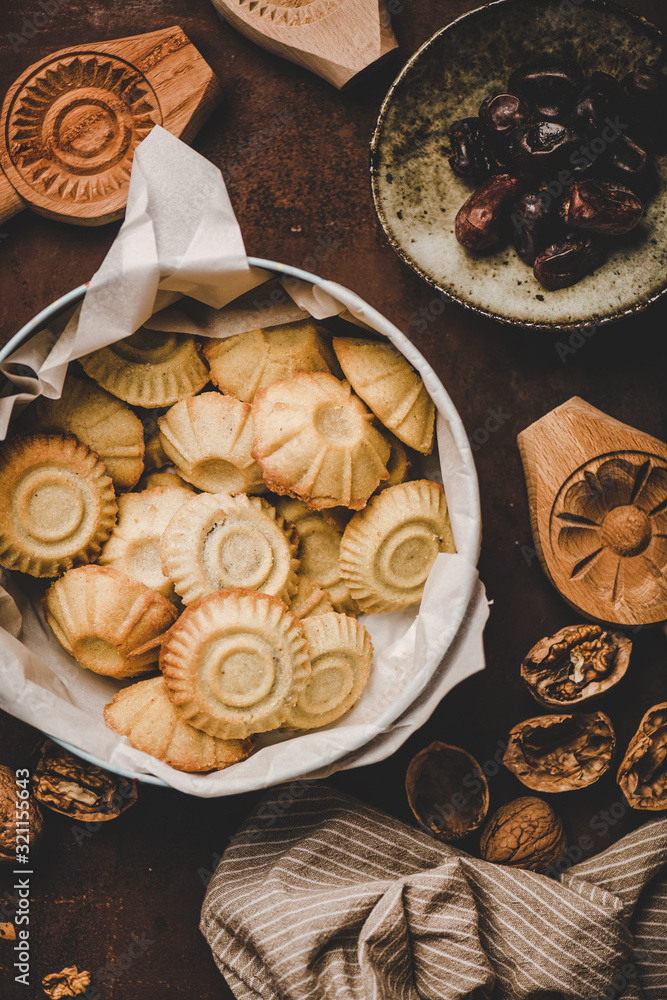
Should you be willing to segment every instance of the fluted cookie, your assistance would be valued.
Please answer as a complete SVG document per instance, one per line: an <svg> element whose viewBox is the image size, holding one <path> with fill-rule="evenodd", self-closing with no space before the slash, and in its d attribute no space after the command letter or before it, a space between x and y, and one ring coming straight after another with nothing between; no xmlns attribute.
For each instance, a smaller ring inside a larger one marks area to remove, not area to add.
<svg viewBox="0 0 667 1000"><path fill-rule="evenodd" d="M334 611L328 591L321 589L311 580L307 577L299 574L298 579L297 590L289 604L289 610L298 618L302 619L315 615L321 615Z"/></svg>
<svg viewBox="0 0 667 1000"><path fill-rule="evenodd" d="M261 591L288 601L297 589L296 573L299 563L296 557L297 541L285 528L283 518L262 498L239 495L202 493L190 499L169 522L162 539L161 552L163 570L173 584L186 605L216 590L237 587Z"/></svg>
<svg viewBox="0 0 667 1000"><path fill-rule="evenodd" d="M126 404L94 383L68 374L59 400L40 396L28 407L23 418L26 427L33 432L71 434L94 451L105 465L117 492L130 489L136 485L144 469L144 435L141 421Z"/></svg>
<svg viewBox="0 0 667 1000"><path fill-rule="evenodd" d="M171 519L184 503L192 497L192 490L180 488L176 481L173 485L150 488L137 493L126 493L118 498L118 520L99 558L99 563L117 569L161 594L170 600L177 600L173 584L163 572L160 554L160 545L163 533Z"/></svg>
<svg viewBox="0 0 667 1000"><path fill-rule="evenodd" d="M204 345L204 354L210 366L211 380L224 392L251 404L257 391L279 380L290 378L299 371L308 372L338 370L336 358L329 341L309 319L264 329L257 329L223 339L211 339Z"/></svg>
<svg viewBox="0 0 667 1000"><path fill-rule="evenodd" d="M111 479L97 454L71 436L53 435L35 435L13 438L0 446L0 566L38 577L52 577L73 566L87 563L96 558L102 545L108 538L115 520L117 507Z"/></svg>
<svg viewBox="0 0 667 1000"><path fill-rule="evenodd" d="M401 484L407 480L411 470L411 461L405 446L395 435L387 432L386 437L391 448L389 459L387 463L387 469L389 473L389 478L378 485L377 493L390 486Z"/></svg>
<svg viewBox="0 0 667 1000"><path fill-rule="evenodd" d="M303 624L311 662L311 676L285 721L285 726L296 729L312 729L327 725L337 720L357 702L367 683L373 659L373 649L370 637L363 625L354 619L341 614L331 613L304 619Z"/></svg>
<svg viewBox="0 0 667 1000"><path fill-rule="evenodd" d="M444 491L440 484L426 480L419 480L387 488L371 500L365 509L352 517L343 534L340 553L341 570L353 597L364 612L377 613L394 611L420 602L426 580L438 553L455 551Z"/></svg>
<svg viewBox="0 0 667 1000"><path fill-rule="evenodd" d="M188 772L204 772L223 769L246 758L254 749L255 737L250 736L243 740L222 740L202 732L185 721L169 698L164 678L161 676L140 681L117 692L104 710L104 719L107 726L118 734L126 736L131 746L152 756L176 769Z"/></svg>
<svg viewBox="0 0 667 1000"><path fill-rule="evenodd" d="M82 357L80 362L86 373L113 395L134 405L146 408L170 405L201 390L209 379L208 369L199 353L195 339L185 334L165 333L141 328L130 336Z"/></svg>
<svg viewBox="0 0 667 1000"><path fill-rule="evenodd" d="M160 664L171 699L184 719L197 728L221 739L242 739L251 734L272 730L282 725L289 711L296 703L310 676L311 668L302 624L278 598L252 590L226 589L211 593L185 609L161 647Z"/></svg>
<svg viewBox="0 0 667 1000"><path fill-rule="evenodd" d="M212 391L180 401L158 420L161 442L165 452L183 478L198 488L213 493L225 492L233 494L257 491L264 488L261 471L251 454L253 439L253 424L250 406L237 398Z"/></svg>
<svg viewBox="0 0 667 1000"><path fill-rule="evenodd" d="M389 478L386 466L390 452L389 444L372 423L372 415L358 398L352 395L349 385L329 374L317 373L299 373L289 380L279 381L257 393L253 409L255 428L253 455L260 464L267 487L277 493L304 499L312 508L321 509L342 505L354 509L362 508L381 480Z"/></svg>
<svg viewBox="0 0 667 1000"><path fill-rule="evenodd" d="M156 669L160 645L166 631L176 619L177 612L173 604L144 585L111 568L89 565L69 570L48 589L43 599L45 617L60 644L84 667L94 672L118 678L131 677Z"/></svg>
<svg viewBox="0 0 667 1000"><path fill-rule="evenodd" d="M427 392L422 379L397 348L388 342L367 340L360 338L334 338L333 345L345 376L356 393L363 399L384 425L389 429L404 443L422 453L430 453L432 449L435 412L434 404Z"/></svg>
<svg viewBox="0 0 667 1000"><path fill-rule="evenodd" d="M322 512L313 510L305 502L288 497L281 497L276 500L276 510L296 530L299 540L297 555L300 561L300 572L329 594L334 610L346 614L356 614L360 610L351 597L348 585L342 576L340 568L340 545L345 523L333 511Z"/></svg>

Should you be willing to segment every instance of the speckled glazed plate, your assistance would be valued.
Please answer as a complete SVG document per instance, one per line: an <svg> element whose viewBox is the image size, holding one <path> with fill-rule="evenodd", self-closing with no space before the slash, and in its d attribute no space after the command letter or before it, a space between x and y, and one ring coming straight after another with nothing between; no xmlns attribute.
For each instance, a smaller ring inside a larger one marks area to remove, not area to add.
<svg viewBox="0 0 667 1000"><path fill-rule="evenodd" d="M454 233L455 215L476 185L456 177L449 167L448 127L454 119L476 115L479 105L490 89L504 88L513 69L544 54L577 59L587 71L602 70L621 78L639 62L651 62L659 56L665 39L656 27L606 0L498 0L459 18L427 41L404 67L384 101L372 143L371 172L376 209L389 240L403 260L432 285L460 303L480 313L518 326L553 329L602 324L642 310L667 290L667 155L656 160L663 183L639 227L615 246L606 263L576 285L554 292L545 291L510 246L483 256L471 256L457 243Z"/></svg>

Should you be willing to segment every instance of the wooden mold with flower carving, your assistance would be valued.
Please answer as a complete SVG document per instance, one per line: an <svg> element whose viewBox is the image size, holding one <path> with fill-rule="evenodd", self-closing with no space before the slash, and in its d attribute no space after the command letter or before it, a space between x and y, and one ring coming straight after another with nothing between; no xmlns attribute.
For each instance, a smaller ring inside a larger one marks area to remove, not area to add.
<svg viewBox="0 0 667 1000"><path fill-rule="evenodd" d="M613 418L575 396L521 432L517 437L527 482L533 537L543 568L565 600L585 617L601 623L625 626L644 626L667 621L667 444Z"/></svg>

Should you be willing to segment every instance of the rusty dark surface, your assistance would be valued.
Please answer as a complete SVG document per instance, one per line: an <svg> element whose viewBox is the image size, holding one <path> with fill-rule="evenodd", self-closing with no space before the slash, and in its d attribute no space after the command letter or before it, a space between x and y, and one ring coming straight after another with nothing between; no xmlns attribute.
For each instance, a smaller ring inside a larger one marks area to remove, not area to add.
<svg viewBox="0 0 667 1000"><path fill-rule="evenodd" d="M421 731L387 762L330 778L332 784L411 822L402 782L410 756L435 738L461 746L489 765L492 810L525 791L508 772L495 773L493 757L511 725L538 711L520 682L519 661L536 640L578 620L548 582L534 557L516 433L575 393L629 424L665 439L665 339L667 299L642 315L587 338L518 331L475 316L450 303L444 310L432 290L402 264L384 240L372 207L368 169L368 146L381 101L400 65L436 30L474 4L461 0L402 0L392 6L400 51L371 78L342 94L314 76L259 49L219 19L208 0L50 0L48 22L14 51L7 36L21 33L39 8L37 0L4 0L0 10L0 92L31 63L66 45L109 39L179 23L219 75L226 99L195 141L196 148L222 169L250 253L314 270L355 290L407 332L439 373L477 446L484 532L480 571L493 604L486 634L487 670L452 691ZM32 986L14 986L11 945L0 940L0 996L41 997L41 976L73 964L92 972L100 997L121 1000L221 1000L231 996L197 927L206 878L231 833L260 796L250 795L206 801L143 785L137 806L87 837L64 817L49 812L43 846L35 864L31 918ZM93 274L114 238L117 224L91 230L52 222L26 212L0 227L0 336L4 341L37 311ZM611 773L588 790L546 797L563 817L571 844L593 842L583 855L596 853L650 817L625 808ZM659 629L637 635L629 674L621 687L598 704L613 717L622 752L648 706L667 699L667 639ZM0 762L23 767L40 737L37 732L4 715L0 727ZM628 5L667 30L667 11L661 0L633 0ZM0 904L13 883L9 871L0 871ZM145 944L139 958L127 959L134 935ZM493 415L498 429L485 438L484 424ZM473 834L462 846L476 853L479 839Z"/></svg>

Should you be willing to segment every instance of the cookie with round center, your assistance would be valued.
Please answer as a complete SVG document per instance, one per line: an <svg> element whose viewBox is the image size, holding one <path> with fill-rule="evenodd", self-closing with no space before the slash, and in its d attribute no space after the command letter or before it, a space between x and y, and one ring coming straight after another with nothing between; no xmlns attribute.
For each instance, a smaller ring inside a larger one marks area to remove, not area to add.
<svg viewBox="0 0 667 1000"><path fill-rule="evenodd" d="M290 379L278 382L258 392L253 407L255 434L252 453L260 465L267 486L276 493L301 498L316 510L342 505L354 509L362 508L381 480L388 479L387 464L391 446L373 425L373 416L360 399L352 394L349 385L326 373L301 373Z"/></svg>
<svg viewBox="0 0 667 1000"><path fill-rule="evenodd" d="M198 488L213 493L224 492L234 494L265 489L260 468L252 457L253 425L250 406L236 398L212 391L180 401L158 420L161 442L165 453L174 464L179 475Z"/></svg>
<svg viewBox="0 0 667 1000"><path fill-rule="evenodd" d="M156 669L160 645L166 631L176 620L177 612L173 604L144 585L111 568L89 565L69 570L45 592L43 604L46 620L60 644L84 667L96 673L119 678L130 677Z"/></svg>
<svg viewBox="0 0 667 1000"><path fill-rule="evenodd" d="M171 630L161 649L160 665L171 699L183 719L202 731L222 739L242 739L251 734L272 730L282 725L289 711L297 701L311 674L310 661L302 624L278 598L256 591L232 588L213 592L187 607Z"/></svg>
<svg viewBox="0 0 667 1000"><path fill-rule="evenodd" d="M126 736L131 746L152 756L178 770L189 772L204 772L223 769L246 758L252 751L256 742L254 735L241 740L222 740L202 732L185 721L169 698L164 678L161 676L140 681L116 693L112 702L104 707L105 724L116 733Z"/></svg>
<svg viewBox="0 0 667 1000"><path fill-rule="evenodd" d="M333 346L345 376L354 390L367 404L382 423L404 443L418 451L427 454L432 451L435 414L435 407L419 375L397 348L387 342L366 340L361 338L334 338Z"/></svg>
<svg viewBox="0 0 667 1000"><path fill-rule="evenodd" d="M426 580L438 553L455 551L444 491L440 484L426 480L419 480L387 488L371 500L365 509L352 517L343 534L340 556L341 571L353 597L364 612L377 613L394 611L420 602Z"/></svg>
<svg viewBox="0 0 667 1000"><path fill-rule="evenodd" d="M178 600L171 579L163 574L160 553L160 545L163 533L172 517L193 494L190 489L179 488L176 476L173 485L153 487L137 493L123 494L118 500L118 520L99 558L100 565L110 566L141 582L170 600Z"/></svg>
<svg viewBox="0 0 667 1000"><path fill-rule="evenodd" d="M25 411L21 422L30 432L71 434L94 451L105 465L116 491L128 490L135 486L144 469L144 434L141 422L126 404L91 381L67 375L60 399L50 399L44 396L38 397Z"/></svg>
<svg viewBox="0 0 667 1000"><path fill-rule="evenodd" d="M36 577L52 577L75 565L87 563L96 558L102 545L108 538L115 520L117 507L112 482L97 454L71 436L53 435L34 435L14 438L0 446L0 566L20 571Z"/></svg>
<svg viewBox="0 0 667 1000"><path fill-rule="evenodd" d="M338 511L314 511L305 502L289 497L277 498L275 505L278 512L296 530L299 540L297 555L300 561L300 572L310 579L329 594L334 611L350 615L357 614L360 610L351 597L348 585L342 577L339 562L341 540L345 524Z"/></svg>
<svg viewBox="0 0 667 1000"><path fill-rule="evenodd" d="M204 354L210 366L211 379L221 390L246 402L252 403L258 390L281 380L288 379L300 371L306 372L339 370L330 342L311 321L307 320L254 330L223 339L211 339L204 345Z"/></svg>
<svg viewBox="0 0 667 1000"><path fill-rule="evenodd" d="M373 649L370 637L363 625L354 619L341 614L329 613L304 619L303 624L311 662L311 676L285 721L285 726L296 729L309 729L318 728L336 721L358 701L368 680L373 658Z"/></svg>
<svg viewBox="0 0 667 1000"><path fill-rule="evenodd" d="M80 358L80 363L87 374L113 395L134 405L146 408L170 405L201 390L209 379L209 371L198 351L197 343L193 337L184 334L159 332L141 328L132 335Z"/></svg>
<svg viewBox="0 0 667 1000"><path fill-rule="evenodd" d="M173 583L186 605L216 590L233 587L262 591L288 601L297 589L296 572L300 563L296 557L297 540L285 530L283 518L263 499L241 495L203 493L190 499L170 521L164 533L160 547L163 571Z"/></svg>

